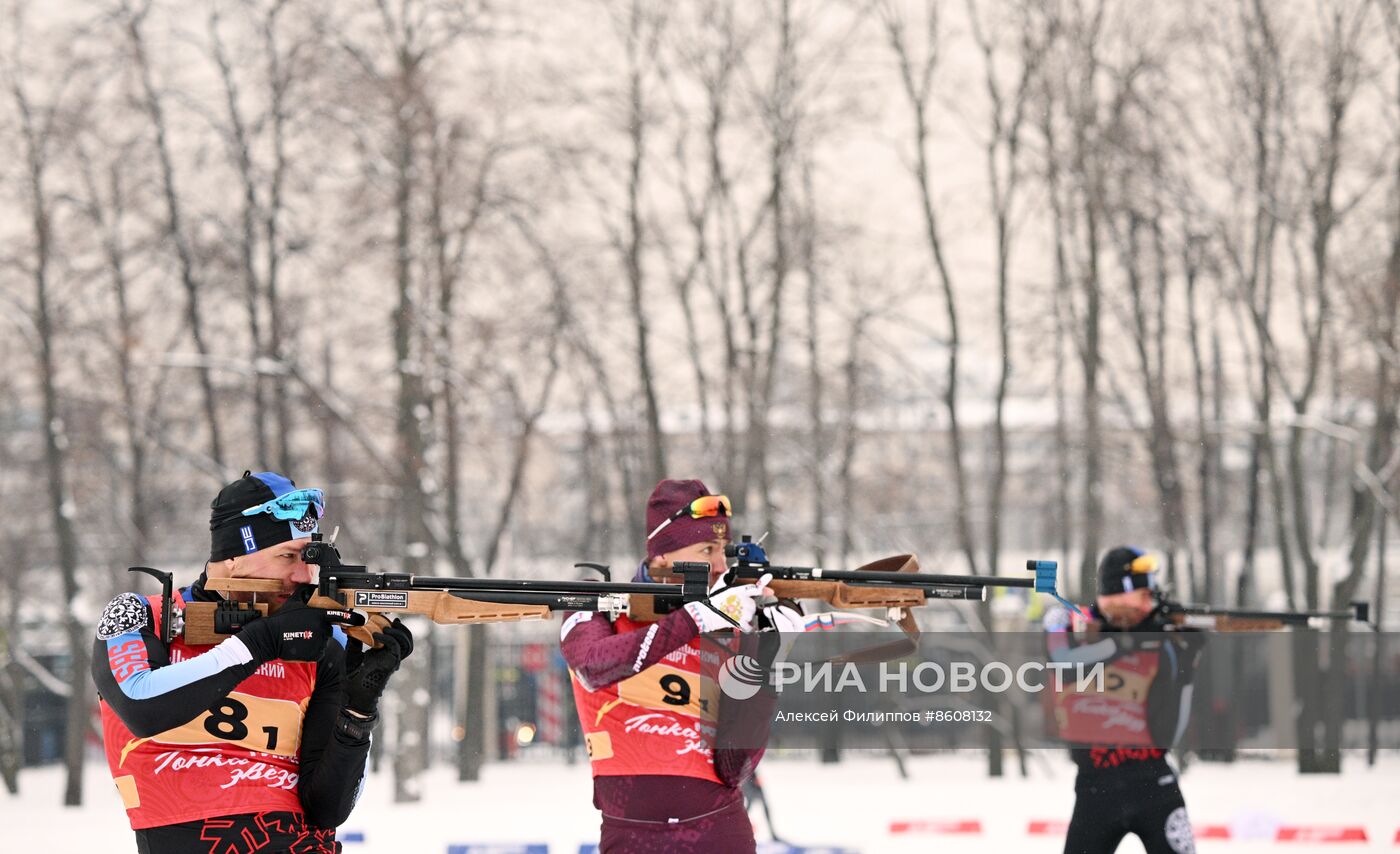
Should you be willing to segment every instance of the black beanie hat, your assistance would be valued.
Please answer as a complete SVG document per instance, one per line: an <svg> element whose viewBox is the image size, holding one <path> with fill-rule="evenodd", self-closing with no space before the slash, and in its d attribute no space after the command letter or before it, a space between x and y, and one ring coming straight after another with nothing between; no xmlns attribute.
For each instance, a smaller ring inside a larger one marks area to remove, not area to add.
<svg viewBox="0 0 1400 854"><path fill-rule="evenodd" d="M1120 594L1136 589L1156 589L1156 558L1140 549L1129 546L1119 546L1108 551L1101 559L1098 570L1098 595Z"/></svg>
<svg viewBox="0 0 1400 854"><path fill-rule="evenodd" d="M307 505L304 514L298 519L279 518L267 511L244 516L244 511L299 491L292 480L275 472L245 472L243 477L223 487L211 503L210 529L211 533L210 561L215 562L250 553L296 538L307 538L319 530L320 513L324 506L318 490L305 490L316 495L315 502Z"/></svg>

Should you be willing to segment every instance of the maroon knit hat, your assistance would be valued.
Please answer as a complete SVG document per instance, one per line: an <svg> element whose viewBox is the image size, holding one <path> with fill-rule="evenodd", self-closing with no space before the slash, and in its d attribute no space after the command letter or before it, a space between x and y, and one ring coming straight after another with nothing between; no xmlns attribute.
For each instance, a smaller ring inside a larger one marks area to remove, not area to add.
<svg viewBox="0 0 1400 854"><path fill-rule="evenodd" d="M684 512L677 518L672 517L697 498L712 494L701 480L660 480L647 502L646 529L648 533L647 554L648 560L698 543L729 538L729 519L725 516L694 518Z"/></svg>

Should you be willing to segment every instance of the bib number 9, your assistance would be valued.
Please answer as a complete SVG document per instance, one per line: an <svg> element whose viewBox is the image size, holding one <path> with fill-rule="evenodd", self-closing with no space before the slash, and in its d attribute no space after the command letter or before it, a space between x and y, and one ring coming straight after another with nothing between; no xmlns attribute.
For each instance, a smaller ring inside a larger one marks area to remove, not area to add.
<svg viewBox="0 0 1400 854"><path fill-rule="evenodd" d="M717 690L715 683L697 674L658 664L619 683L619 698L623 701L639 707L679 713L695 717L708 719L712 718L712 700Z"/></svg>
<svg viewBox="0 0 1400 854"><path fill-rule="evenodd" d="M669 705L678 706L684 706L690 704L691 694L691 687L684 677L676 674L668 674L660 679L659 684L663 693L662 702Z"/></svg>

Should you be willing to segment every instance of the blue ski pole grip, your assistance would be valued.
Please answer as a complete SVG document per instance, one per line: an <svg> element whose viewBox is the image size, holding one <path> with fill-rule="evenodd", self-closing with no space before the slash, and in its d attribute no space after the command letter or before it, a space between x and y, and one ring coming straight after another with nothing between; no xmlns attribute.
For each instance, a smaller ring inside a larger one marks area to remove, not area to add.
<svg viewBox="0 0 1400 854"><path fill-rule="evenodd" d="M1039 593L1045 593L1050 595L1075 613L1082 617L1086 616L1078 607L1061 596L1056 589L1057 579L1057 562L1050 560L1033 560L1027 560L1026 568L1035 572L1035 583L1034 590Z"/></svg>

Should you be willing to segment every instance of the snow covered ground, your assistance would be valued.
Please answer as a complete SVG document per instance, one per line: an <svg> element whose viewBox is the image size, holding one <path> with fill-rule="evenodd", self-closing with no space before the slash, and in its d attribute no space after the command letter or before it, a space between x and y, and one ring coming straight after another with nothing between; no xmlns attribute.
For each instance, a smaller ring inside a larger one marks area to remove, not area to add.
<svg viewBox="0 0 1400 854"><path fill-rule="evenodd" d="M807 756L772 757L760 768L778 832L790 842L808 846L836 846L862 852L1013 852L1025 854L1059 852L1063 843L1053 825L1068 818L1072 803L1073 768L1062 752L1037 753L1028 779L988 780L980 753L916 758L909 763L910 779L901 781L890 758L854 754L838 765L822 765ZM547 844L549 854L576 854L581 843L596 841L597 813L591 807L588 768L583 764L520 762L488 766L480 784L457 784L451 768L436 768L425 779L425 795L418 804L394 804L388 771L371 777L361 802L342 832L348 854L448 854L455 845L509 843L492 854L538 854L546 849L521 847ZM1342 776L1300 777L1291 762L1243 762L1230 766L1193 763L1182 780L1193 824L1233 838L1198 840L1198 851L1237 854L1264 852L1400 851L1400 756L1389 755L1371 770L1360 757L1349 756ZM62 773L57 767L24 773L20 798L0 793L0 851L84 852L134 850L122 810L103 765L93 763L85 781L88 804L74 811L61 807ZM1279 827L1307 827L1313 830L1364 828L1365 842L1316 843L1276 841ZM1143 851L1132 837L1119 852ZM1029 834L1032 824L1048 824L1045 833Z"/></svg>

